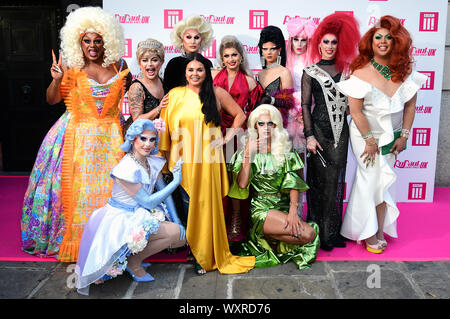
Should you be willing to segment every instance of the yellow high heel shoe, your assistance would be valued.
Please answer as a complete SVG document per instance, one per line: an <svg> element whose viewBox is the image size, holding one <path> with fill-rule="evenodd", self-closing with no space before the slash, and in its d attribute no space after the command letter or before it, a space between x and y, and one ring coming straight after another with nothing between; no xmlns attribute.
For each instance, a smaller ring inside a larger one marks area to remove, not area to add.
<svg viewBox="0 0 450 319"><path fill-rule="evenodd" d="M374 245L370 245L366 240L366 250L372 253L378 254L383 252L383 249L381 244L379 243L381 242L376 242L378 243Z"/></svg>

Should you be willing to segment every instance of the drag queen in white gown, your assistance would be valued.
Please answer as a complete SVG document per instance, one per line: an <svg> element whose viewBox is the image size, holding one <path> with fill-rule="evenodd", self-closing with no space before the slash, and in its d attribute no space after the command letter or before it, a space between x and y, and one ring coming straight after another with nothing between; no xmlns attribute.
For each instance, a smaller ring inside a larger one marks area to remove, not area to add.
<svg viewBox="0 0 450 319"><path fill-rule="evenodd" d="M170 195L181 182L181 162L177 163L173 171L174 180L166 186L161 177L161 171L166 161L163 157L151 154L157 154L158 134L153 122L147 119L137 119L128 129L125 143L120 147L127 153L117 165L112 169L111 176L114 180L112 195L107 205L93 212L87 224L82 236L76 270L77 276L77 287L80 294L88 295L90 283L99 283L122 274L124 270L130 273L133 279L141 282L152 281L153 277L144 270L150 264L142 263L144 259L169 247L182 247L185 243L185 230L177 215L173 201Z"/></svg>
<svg viewBox="0 0 450 319"><path fill-rule="evenodd" d="M396 175L393 169L396 158L405 149L407 139L414 119L415 105L418 91L426 80L426 76L412 70L412 60L409 54L411 43L410 35L395 17L385 16L380 19L380 25L373 27L363 37L359 46L360 54L351 65L352 74L349 79L338 83L338 88L348 97L352 119L350 126L350 136L351 146L358 164L349 201L340 234L347 238L358 241L365 240L367 250L373 253L380 253L388 246L383 234L398 238L396 223L399 213L394 196Z"/></svg>

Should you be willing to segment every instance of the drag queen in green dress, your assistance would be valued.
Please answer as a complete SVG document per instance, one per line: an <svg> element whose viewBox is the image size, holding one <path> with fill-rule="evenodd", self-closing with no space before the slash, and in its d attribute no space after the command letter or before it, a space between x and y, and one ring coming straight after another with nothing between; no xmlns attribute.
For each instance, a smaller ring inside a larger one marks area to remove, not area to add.
<svg viewBox="0 0 450 319"><path fill-rule="evenodd" d="M293 260L300 269L308 269L315 260L320 244L317 223L306 223L297 213L299 192L304 192L309 188L300 177L298 173L304 166L297 152L292 147L287 130L283 128L281 113L272 105L263 104L256 108L250 115L248 121L248 134L244 139L244 149L236 152L228 166L229 170L233 172L233 182L228 195L233 198L244 199L248 197L252 185L252 194L250 211L252 226L249 232L247 240L234 247L242 255L252 255L256 256L255 268L270 267Z"/></svg>

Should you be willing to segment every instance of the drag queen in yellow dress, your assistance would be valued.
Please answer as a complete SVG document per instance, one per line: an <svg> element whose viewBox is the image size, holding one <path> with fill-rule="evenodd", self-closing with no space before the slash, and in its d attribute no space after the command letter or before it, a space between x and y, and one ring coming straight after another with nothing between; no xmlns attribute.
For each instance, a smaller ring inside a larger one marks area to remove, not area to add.
<svg viewBox="0 0 450 319"><path fill-rule="evenodd" d="M181 187L186 192L184 201L188 208L188 217L186 235L189 246L198 264L196 272L200 275L207 271L218 269L221 273L228 274L247 272L254 267L255 260L253 256L247 257L233 256L229 250L227 235L223 211L222 198L227 195L229 187L222 146L237 133L229 129L224 139L220 129L220 117L217 103L234 117L232 128L240 128L245 120L245 116L241 109L227 92L219 87L213 88L211 72L206 58L199 54L187 55L186 78L188 85L172 89L169 93L169 102L168 107L162 110L161 117L166 122L166 130L161 135L160 150L165 151L169 159L169 170L173 169L174 165L181 156L183 160Z"/></svg>

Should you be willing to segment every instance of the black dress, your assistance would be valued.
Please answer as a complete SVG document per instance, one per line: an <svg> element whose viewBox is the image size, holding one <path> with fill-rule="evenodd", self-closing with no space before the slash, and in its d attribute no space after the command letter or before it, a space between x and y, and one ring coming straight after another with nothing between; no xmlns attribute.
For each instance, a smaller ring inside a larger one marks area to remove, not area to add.
<svg viewBox="0 0 450 319"><path fill-rule="evenodd" d="M321 60L320 62L305 69L302 78L302 109L305 137L314 136L323 149L322 154L327 163L325 168L319 156L312 153L307 158L307 183L310 188L307 192L307 203L308 207L307 220L316 222L319 226L319 234L322 248L329 251L334 247L345 247L345 239L339 234L342 223L343 203L345 188L345 181L349 134L349 129L346 117L347 101L344 95L337 90L334 84L341 80L341 74L335 69L334 60ZM311 113L311 108L314 99L314 107Z"/></svg>
<svg viewBox="0 0 450 319"><path fill-rule="evenodd" d="M137 79L136 79L132 81L131 86L135 83L139 83L142 87L144 91L145 95L144 100L144 108L143 112L144 114L149 112L159 106L161 99L158 99L151 94L147 89L144 84ZM129 127L133 122L133 120L131 116L130 116L125 123L123 127L124 136Z"/></svg>

